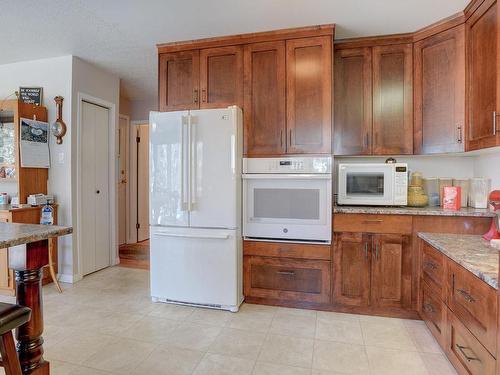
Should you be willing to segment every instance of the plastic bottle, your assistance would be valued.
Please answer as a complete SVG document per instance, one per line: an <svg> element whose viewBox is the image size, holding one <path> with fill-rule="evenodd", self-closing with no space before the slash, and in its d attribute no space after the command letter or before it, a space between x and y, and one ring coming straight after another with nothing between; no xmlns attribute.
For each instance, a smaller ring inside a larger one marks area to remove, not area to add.
<svg viewBox="0 0 500 375"><path fill-rule="evenodd" d="M39 222L43 225L53 225L54 221L53 209L48 200L46 204L42 207L41 216L41 222Z"/></svg>

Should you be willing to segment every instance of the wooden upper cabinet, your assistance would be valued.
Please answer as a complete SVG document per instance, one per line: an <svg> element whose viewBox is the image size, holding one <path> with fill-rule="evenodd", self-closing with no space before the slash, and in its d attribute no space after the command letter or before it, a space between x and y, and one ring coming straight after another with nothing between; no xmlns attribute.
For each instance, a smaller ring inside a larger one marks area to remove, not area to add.
<svg viewBox="0 0 500 375"><path fill-rule="evenodd" d="M200 50L200 87L201 93L200 104L200 108L219 108L234 105L242 106L243 102L243 46L229 46L224 47L204 49Z"/></svg>
<svg viewBox="0 0 500 375"><path fill-rule="evenodd" d="M500 119L498 115L500 108L499 88L500 84L498 76L498 65L500 49L498 37L499 29L499 13L497 9L497 2L493 0L485 0L466 22L467 31L468 81L468 134L467 149L472 150L500 145Z"/></svg>
<svg viewBox="0 0 500 375"><path fill-rule="evenodd" d="M286 134L285 102L286 98L285 73L285 42L281 41L250 44L244 47L244 153L248 156L259 156L284 154L286 150L285 138Z"/></svg>
<svg viewBox="0 0 500 375"><path fill-rule="evenodd" d="M332 103L332 36L327 36L313 38L293 39L286 41L286 71L287 93L287 153L331 153Z"/></svg>
<svg viewBox="0 0 500 375"><path fill-rule="evenodd" d="M159 59L159 111L173 111L199 108L199 50L188 51L160 54Z"/></svg>
<svg viewBox="0 0 500 375"><path fill-rule="evenodd" d="M416 154L428 154L464 151L465 136L465 27L463 24L414 43L414 114L415 118L414 141L414 150Z"/></svg>
<svg viewBox="0 0 500 375"><path fill-rule="evenodd" d="M397 44L395 45L379 46L373 47L373 154L385 155L390 154L400 155L413 153L413 90L412 85L413 75L412 52L412 44Z"/></svg>
<svg viewBox="0 0 500 375"><path fill-rule="evenodd" d="M370 280L371 248L368 234L358 233L341 232L334 234L333 276L334 282L333 303L338 305L361 306L368 306L370 302Z"/></svg>
<svg viewBox="0 0 500 375"><path fill-rule="evenodd" d="M372 119L372 53L370 47L339 50L335 51L334 76L334 129L333 146L335 155L371 155Z"/></svg>
<svg viewBox="0 0 500 375"><path fill-rule="evenodd" d="M372 257L372 274L371 287L372 295L371 297L372 305L382 307L409 307L411 303L411 262L410 239L410 235L382 234L373 234Z"/></svg>

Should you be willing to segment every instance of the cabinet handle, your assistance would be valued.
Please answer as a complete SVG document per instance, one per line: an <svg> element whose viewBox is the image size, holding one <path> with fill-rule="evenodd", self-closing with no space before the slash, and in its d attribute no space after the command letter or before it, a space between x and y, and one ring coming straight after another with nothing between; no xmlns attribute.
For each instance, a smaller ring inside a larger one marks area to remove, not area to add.
<svg viewBox="0 0 500 375"><path fill-rule="evenodd" d="M466 354L464 349L468 349L472 351L470 348L456 344L457 349L461 352L465 359L469 362L473 361L477 361L481 362L479 358L475 357L471 357Z"/></svg>
<svg viewBox="0 0 500 375"><path fill-rule="evenodd" d="M367 240L364 244L364 246L365 258L368 259L368 244Z"/></svg>
<svg viewBox="0 0 500 375"><path fill-rule="evenodd" d="M206 89L202 89L202 102L204 102L204 104L207 100L207 94Z"/></svg>
<svg viewBox="0 0 500 375"><path fill-rule="evenodd" d="M457 292L462 295L465 300L470 303L472 303L476 301L471 295L464 290L462 289L457 289Z"/></svg>
<svg viewBox="0 0 500 375"><path fill-rule="evenodd" d="M432 313L435 311L432 305L428 303L427 303L423 305L423 309L425 312Z"/></svg>
<svg viewBox="0 0 500 375"><path fill-rule="evenodd" d="M439 267L437 265L433 263L428 261L429 262L425 262L424 265L424 266L435 270L436 269Z"/></svg>
<svg viewBox="0 0 500 375"><path fill-rule="evenodd" d="M283 131L281 128L280 133L280 147L283 148Z"/></svg>
<svg viewBox="0 0 500 375"><path fill-rule="evenodd" d="M193 92L193 101L196 105L198 102L198 89L194 89Z"/></svg>
<svg viewBox="0 0 500 375"><path fill-rule="evenodd" d="M366 133L365 138L365 147L368 148L369 146L369 135L370 134Z"/></svg>
<svg viewBox="0 0 500 375"><path fill-rule="evenodd" d="M291 128L289 131L289 145L292 145L292 132L293 132Z"/></svg>
<svg viewBox="0 0 500 375"><path fill-rule="evenodd" d="M458 137L457 141L458 143L462 143L463 142L462 135L462 128L463 127L459 126L457 128L458 133Z"/></svg>
<svg viewBox="0 0 500 375"><path fill-rule="evenodd" d="M378 259L379 259L379 243L377 242L375 242L375 258Z"/></svg>
<svg viewBox="0 0 500 375"><path fill-rule="evenodd" d="M295 272L293 271L277 271L276 273L280 275L293 276L295 276Z"/></svg>
<svg viewBox="0 0 500 375"><path fill-rule="evenodd" d="M493 111L493 135L496 135L497 129L497 117L500 116L496 111Z"/></svg>
<svg viewBox="0 0 500 375"><path fill-rule="evenodd" d="M366 224L376 224L381 223L384 221L381 219L368 219L370 220L365 220L361 223Z"/></svg>

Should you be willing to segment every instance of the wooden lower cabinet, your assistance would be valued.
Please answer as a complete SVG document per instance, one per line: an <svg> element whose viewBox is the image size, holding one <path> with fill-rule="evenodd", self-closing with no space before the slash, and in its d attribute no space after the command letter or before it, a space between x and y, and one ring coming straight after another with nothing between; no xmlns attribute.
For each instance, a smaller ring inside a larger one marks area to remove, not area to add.
<svg viewBox="0 0 500 375"><path fill-rule="evenodd" d="M276 300L316 303L329 303L331 291L330 269L331 265L330 261L305 260L301 259L281 258L250 256L244 256L244 293L247 298L252 297Z"/></svg>
<svg viewBox="0 0 500 375"><path fill-rule="evenodd" d="M438 342L441 346L445 345L446 312L446 306L438 294L436 294L426 282L422 280L420 292L421 292L421 302L420 315Z"/></svg>

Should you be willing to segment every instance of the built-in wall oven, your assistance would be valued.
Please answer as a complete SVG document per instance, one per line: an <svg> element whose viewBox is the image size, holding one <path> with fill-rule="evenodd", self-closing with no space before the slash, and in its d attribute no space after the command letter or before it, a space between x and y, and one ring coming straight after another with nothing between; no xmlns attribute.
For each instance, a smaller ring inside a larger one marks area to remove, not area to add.
<svg viewBox="0 0 500 375"><path fill-rule="evenodd" d="M282 158L246 158L243 162L243 234L246 239L275 241L331 243L332 197L332 157L284 157Z"/></svg>

